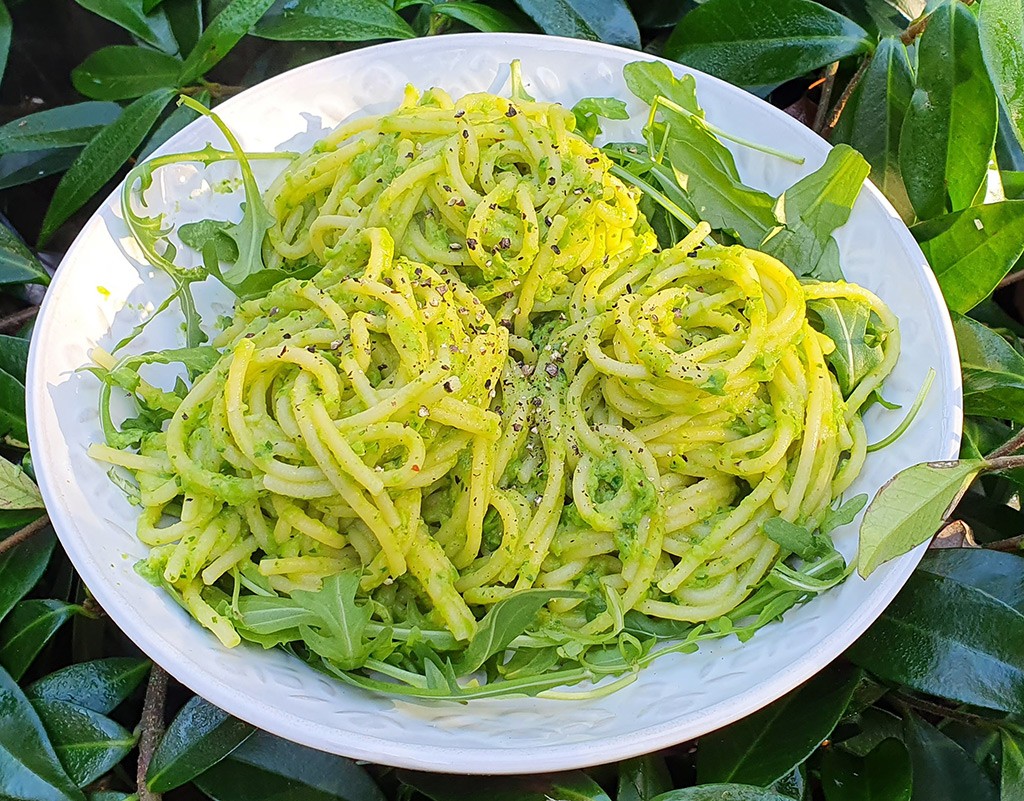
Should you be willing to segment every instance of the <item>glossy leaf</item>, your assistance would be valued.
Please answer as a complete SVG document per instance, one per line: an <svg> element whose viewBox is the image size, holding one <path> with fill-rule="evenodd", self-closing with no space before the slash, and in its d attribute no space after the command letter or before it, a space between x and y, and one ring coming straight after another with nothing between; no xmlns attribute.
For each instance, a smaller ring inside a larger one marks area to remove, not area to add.
<svg viewBox="0 0 1024 801"><path fill-rule="evenodd" d="M253 33L263 38L276 40L353 41L412 38L415 34L411 27L394 11L380 0L284 0L279 1L256 26Z"/></svg>
<svg viewBox="0 0 1024 801"><path fill-rule="evenodd" d="M989 416L1024 423L1024 358L1001 337L986 326L968 317L954 315L953 324L961 360L965 412L972 415Z"/></svg>
<svg viewBox="0 0 1024 801"><path fill-rule="evenodd" d="M919 219L928 219L970 206L984 182L996 135L997 111L995 92L982 58L977 22L971 11L962 2L946 2L934 11L918 43L918 78L901 134L899 161L909 198Z"/></svg>
<svg viewBox="0 0 1024 801"><path fill-rule="evenodd" d="M402 782L433 801L548 801L553 798L562 801L609 801L608 795L590 776L580 771L517 777L485 778L454 776L403 771L398 775Z"/></svg>
<svg viewBox="0 0 1024 801"><path fill-rule="evenodd" d="M997 795L993 784L983 771L960 746L929 723L912 714L905 719L905 736L912 763L913 781L912 801L996 801Z"/></svg>
<svg viewBox="0 0 1024 801"><path fill-rule="evenodd" d="M162 6L179 47L179 53L183 55L191 52L202 33L203 27L203 5L202 0L165 0Z"/></svg>
<svg viewBox="0 0 1024 801"><path fill-rule="evenodd" d="M44 268L34 254L6 225L0 224L0 285L31 283L48 284L50 279Z"/></svg>
<svg viewBox="0 0 1024 801"><path fill-rule="evenodd" d="M624 0L516 0L516 4L546 33L561 36L598 41L635 49L640 49L640 37L636 22Z"/></svg>
<svg viewBox="0 0 1024 801"><path fill-rule="evenodd" d="M770 790L755 786L736 784L710 784L706 785L673 790L657 797L653 801L792 801L792 799Z"/></svg>
<svg viewBox="0 0 1024 801"><path fill-rule="evenodd" d="M171 89L158 89L138 99L127 108L123 116L105 128L91 140L59 183L43 221L39 242L43 245L68 218L99 191L130 158L152 127L165 107L170 103L176 93Z"/></svg>
<svg viewBox="0 0 1024 801"><path fill-rule="evenodd" d="M810 0L708 0L682 19L665 44L665 56L742 86L774 86L849 56L868 51L872 45L865 30L847 18Z"/></svg>
<svg viewBox="0 0 1024 801"><path fill-rule="evenodd" d="M1001 782L1000 801L1024 801L1024 739L1020 733L1003 730L1001 734Z"/></svg>
<svg viewBox="0 0 1024 801"><path fill-rule="evenodd" d="M56 149L45 149L4 155L0 155L0 190L21 186L64 171L72 164L80 149L75 147Z"/></svg>
<svg viewBox="0 0 1024 801"><path fill-rule="evenodd" d="M618 767L618 790L615 801L651 801L657 796L671 789L672 780L663 757L653 754L622 761Z"/></svg>
<svg viewBox="0 0 1024 801"><path fill-rule="evenodd" d="M984 467L984 461L965 460L958 462L939 462L918 464L903 470L881 488L869 505L861 524L857 565L858 574L866 578L882 564L913 549L933 536L966 489Z"/></svg>
<svg viewBox="0 0 1024 801"><path fill-rule="evenodd" d="M935 274L950 310L964 314L991 294L1024 253L1024 200L1007 200L1001 202L978 205L915 226L913 230Z"/></svg>
<svg viewBox="0 0 1024 801"><path fill-rule="evenodd" d="M144 10L144 0L76 0L79 5L120 26L146 43L168 53L176 53L177 45L165 14L159 8L148 14Z"/></svg>
<svg viewBox="0 0 1024 801"><path fill-rule="evenodd" d="M900 683L918 690L965 703L1019 713L1024 709L1024 654L1017 645L1024 636L1024 615L981 589L948 576L934 573L923 565L909 580L901 592L870 629L847 652L850 658L884 680Z"/></svg>
<svg viewBox="0 0 1024 801"><path fill-rule="evenodd" d="M26 693L30 699L41 701L61 701L75 704L102 714L108 714L129 696L147 676L150 666L149 660L120 657L114 657L73 664L42 677L27 688Z"/></svg>
<svg viewBox="0 0 1024 801"><path fill-rule="evenodd" d="M782 227L771 232L759 248L784 262L797 276L829 281L839 280L843 278L838 258L838 250L832 235L834 231L846 223L870 169L865 159L848 145L840 144L832 149L821 167L798 181L783 193L774 210Z"/></svg>
<svg viewBox="0 0 1024 801"><path fill-rule="evenodd" d="M1000 99L1019 143L1024 144L1024 0L987 0L980 6L979 19L981 44L988 70L993 79Z"/></svg>
<svg viewBox="0 0 1024 801"><path fill-rule="evenodd" d="M112 45L94 52L80 65L72 71L72 83L81 94L97 100L119 100L139 97L155 89L176 87L182 61L176 58L148 48L130 46Z"/></svg>
<svg viewBox="0 0 1024 801"><path fill-rule="evenodd" d="M833 133L833 141L847 143L862 154L871 166L870 178L889 200L904 220L910 223L914 215L899 166L899 146L901 129L913 94L915 81L907 48L898 37L889 37L880 42L862 79L850 98Z"/></svg>
<svg viewBox="0 0 1024 801"><path fill-rule="evenodd" d="M14 679L20 680L32 662L63 624L82 608L78 605L52 599L32 599L22 601L15 606L0 625L0 663Z"/></svg>
<svg viewBox="0 0 1024 801"><path fill-rule="evenodd" d="M984 549L941 549L929 551L921 562L920 569L963 585L972 587L1014 609L1024 616L1024 565L1018 555Z"/></svg>
<svg viewBox="0 0 1024 801"><path fill-rule="evenodd" d="M273 0L232 0L211 22L185 60L181 70L179 81L183 85L196 81L224 58L268 10L273 4Z"/></svg>
<svg viewBox="0 0 1024 801"><path fill-rule="evenodd" d="M48 563L56 540L51 532L43 532L18 545L7 550L0 555L0 620L4 617L14 606L40 579Z"/></svg>
<svg viewBox="0 0 1024 801"><path fill-rule="evenodd" d="M94 711L66 701L48 700L33 700L32 704L48 733L58 758L73 782L79 787L85 787L115 767L135 745L136 737L118 723Z"/></svg>
<svg viewBox="0 0 1024 801"><path fill-rule="evenodd" d="M766 786L786 775L808 757L833 730L849 703L861 674L845 664L835 663L798 688L761 710L726 728L702 737L697 756L697 778L702 783L727 782Z"/></svg>
<svg viewBox="0 0 1024 801"><path fill-rule="evenodd" d="M28 438L25 411L25 388L23 383L4 371L0 369L0 435L8 436L19 442L26 443Z"/></svg>
<svg viewBox="0 0 1024 801"><path fill-rule="evenodd" d="M535 29L525 21L517 19L503 12L481 3L471 2L442 2L432 6L431 12L457 20L482 32L528 32Z"/></svg>
<svg viewBox="0 0 1024 801"><path fill-rule="evenodd" d="M175 108L167 118L156 127L141 149L138 157L139 161L145 160L174 135L200 116L197 112L183 104ZM205 106L209 107L211 99L210 93L204 90L195 95L195 100Z"/></svg>
<svg viewBox="0 0 1024 801"><path fill-rule="evenodd" d="M0 81L5 72L10 50L13 28L11 16L5 4L0 0Z"/></svg>
<svg viewBox="0 0 1024 801"><path fill-rule="evenodd" d="M27 476L22 468L0 457L0 510L27 509L40 509L44 506L38 489L33 481ZM0 348L4 343L0 342Z"/></svg>
<svg viewBox="0 0 1024 801"><path fill-rule="evenodd" d="M29 346L29 342L21 337L0 334L0 368L20 381L24 383L26 376ZM3 479L0 478L0 488L4 485ZM1 477L5 471L0 468ZM4 494L0 489L0 498Z"/></svg>
<svg viewBox="0 0 1024 801"><path fill-rule="evenodd" d="M195 783L212 801L384 801L384 796L366 771L348 759L307 748L281 739L261 731L257 732L229 756L196 778Z"/></svg>
<svg viewBox="0 0 1024 801"><path fill-rule="evenodd" d="M228 755L249 737L255 729L196 695L185 705L172 722L155 752L146 777L146 784L152 792L162 793L183 785Z"/></svg>
<svg viewBox="0 0 1024 801"><path fill-rule="evenodd" d="M896 739L886 739L865 756L861 757L839 748L832 748L825 752L822 762L821 779L826 801L910 801L913 781L909 754L903 743Z"/></svg>
<svg viewBox="0 0 1024 801"><path fill-rule="evenodd" d="M86 145L106 126L118 119L123 110L115 103L90 101L41 111L19 118L0 127L0 154L21 152Z"/></svg>
<svg viewBox="0 0 1024 801"><path fill-rule="evenodd" d="M8 673L0 667L0 797L17 801L84 801L84 797L64 770L35 709Z"/></svg>

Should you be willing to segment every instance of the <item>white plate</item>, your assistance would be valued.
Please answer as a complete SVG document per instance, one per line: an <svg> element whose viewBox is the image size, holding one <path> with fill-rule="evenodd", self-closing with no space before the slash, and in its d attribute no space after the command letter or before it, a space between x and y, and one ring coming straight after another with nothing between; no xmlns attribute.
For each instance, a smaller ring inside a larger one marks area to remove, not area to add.
<svg viewBox="0 0 1024 801"><path fill-rule="evenodd" d="M281 653L247 646L226 650L172 601L133 572L133 564L147 552L133 535L136 513L85 450L100 438L96 378L80 371L92 346L109 347L139 322L142 306L158 304L171 291L170 281L140 263L113 196L89 221L62 263L36 324L29 368L29 431L41 489L61 543L104 609L135 643L183 684L233 714L275 734L326 751L395 766L462 773L530 773L603 763L659 749L718 728L759 709L817 672L853 642L891 601L921 557L921 549L881 568L867 582L855 577L760 632L746 645L731 639L702 647L698 654L668 656L644 671L634 684L606 698L582 702L529 699L478 700L466 705L399 701L354 690ZM583 95L630 97L621 77L622 65L646 55L600 44L542 36L469 34L400 42L349 52L280 75L224 103L217 109L247 149L301 149L350 115L381 112L398 104L405 84L443 87L455 97L470 91L507 91L508 62L521 58L528 91L540 99L572 104ZM916 462L955 457L961 433L961 391L959 365L950 322L934 278L911 235L879 192L866 184L847 225L837 234L846 276L877 292L900 317L904 351L884 394L907 407L932 366L938 374L930 395L910 430L894 445L870 456L852 491L874 493L893 473ZM729 131L807 157L804 166L734 147L741 175L753 186L777 193L823 162L829 146L805 127L744 91L696 72L699 99L712 121ZM177 221L238 214L239 197L209 189L234 168L209 173L186 165L161 172L150 197L162 196ZM166 348L181 343L180 317L175 311L158 318L133 348ZM210 140L224 146L211 122L194 122L160 149L165 153L199 149ZM632 121L607 125L610 139L637 138L644 114L638 101L630 101ZM901 413L876 410L866 418L870 439L877 440L899 421ZM198 291L202 309L226 312L231 300L220 287L203 285ZM856 544L855 524L838 534L839 546L850 557ZM260 164L264 178L282 167Z"/></svg>

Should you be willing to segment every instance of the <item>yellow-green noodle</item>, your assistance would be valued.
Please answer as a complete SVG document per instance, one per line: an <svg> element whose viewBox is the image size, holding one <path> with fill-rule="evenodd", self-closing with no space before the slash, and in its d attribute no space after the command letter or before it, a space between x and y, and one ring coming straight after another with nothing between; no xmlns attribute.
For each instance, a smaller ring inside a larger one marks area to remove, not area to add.
<svg viewBox="0 0 1024 801"><path fill-rule="evenodd" d="M471 639L486 608L529 587L581 591L549 602L534 628L596 644L618 636L628 610L669 620L708 621L730 613L783 555L763 527L775 517L815 529L860 471L868 447L861 412L899 357L897 320L877 297L854 284L802 282L777 259L740 246L701 245L711 228L702 222L682 243L663 251L637 207L637 193L611 174L607 157L573 133L573 115L559 105L479 94L455 101L434 89L390 113L345 124L282 172L265 197L276 219L264 245L267 266L291 269L312 262L324 268L311 280L286 279L263 298L239 303L230 325L214 343L222 355L182 398L141 383L135 392L162 404L170 418L163 431L145 436L137 453L94 445L92 455L135 473L141 506L137 536L152 549L149 562L180 595L190 612L229 646L240 637L210 593L225 578L266 584L279 593L318 589L334 573L359 571L361 592L384 622L410 603L461 643ZM881 359L845 397L825 359L836 346L808 317L808 300L841 299L867 308L880 331ZM112 370L116 360L97 350L98 366Z"/></svg>

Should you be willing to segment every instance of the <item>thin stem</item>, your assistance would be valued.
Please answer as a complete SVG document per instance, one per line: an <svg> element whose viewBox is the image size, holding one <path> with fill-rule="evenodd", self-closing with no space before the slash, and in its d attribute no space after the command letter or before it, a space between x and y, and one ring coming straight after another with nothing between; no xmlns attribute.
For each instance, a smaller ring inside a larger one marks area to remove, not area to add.
<svg viewBox="0 0 1024 801"><path fill-rule="evenodd" d="M147 787L146 778L150 763L166 726L164 720L168 680L168 674L160 667L154 663L149 676L140 725L141 731L138 748L139 752L138 757L136 778L139 801L160 801L162 795L153 792Z"/></svg>
<svg viewBox="0 0 1024 801"><path fill-rule="evenodd" d="M1018 535L1016 536L993 542L984 544L982 547L986 549L1011 553L1016 552L1024 548L1024 535Z"/></svg>
<svg viewBox="0 0 1024 801"><path fill-rule="evenodd" d="M1001 280L997 286L997 289L1005 288L1024 280L1024 269L1013 272L1010 273Z"/></svg>
<svg viewBox="0 0 1024 801"><path fill-rule="evenodd" d="M1021 428L1011 439L987 455L986 458L990 460L1006 456L1015 452L1024 447L1024 428Z"/></svg>
<svg viewBox="0 0 1024 801"><path fill-rule="evenodd" d="M824 78L817 110L812 126L812 129L817 133L821 134L824 128L839 65L839 61L834 61L826 67Z"/></svg>
<svg viewBox="0 0 1024 801"><path fill-rule="evenodd" d="M39 306L32 306L9 315L0 319L0 333L6 333L11 331L15 331L31 320L39 313Z"/></svg>
<svg viewBox="0 0 1024 801"><path fill-rule="evenodd" d="M820 132L823 137L830 138L831 133L837 124L851 96L863 78L873 57L867 54L862 60L857 70L848 83L836 104L824 128Z"/></svg>
<svg viewBox="0 0 1024 801"><path fill-rule="evenodd" d="M1020 468L1024 467L1024 455L1010 455L987 459L987 466L984 468L986 472L993 472Z"/></svg>
<svg viewBox="0 0 1024 801"><path fill-rule="evenodd" d="M904 45L910 45L923 33L926 28L931 15L929 14L919 18L906 29L901 36L901 40Z"/></svg>
<svg viewBox="0 0 1024 801"><path fill-rule="evenodd" d="M1000 721L949 707L897 691L893 693L895 702L899 705L941 717L952 719L974 726L984 728L1000 728Z"/></svg>
<svg viewBox="0 0 1024 801"><path fill-rule="evenodd" d="M47 514L43 513L41 517L21 529L0 542L0 555L30 539L41 531L49 524L50 520Z"/></svg>

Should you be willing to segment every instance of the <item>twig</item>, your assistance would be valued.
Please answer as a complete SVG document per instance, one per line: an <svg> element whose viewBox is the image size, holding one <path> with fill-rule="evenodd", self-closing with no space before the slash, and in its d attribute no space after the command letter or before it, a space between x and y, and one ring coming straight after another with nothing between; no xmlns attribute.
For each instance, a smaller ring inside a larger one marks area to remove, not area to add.
<svg viewBox="0 0 1024 801"><path fill-rule="evenodd" d="M149 676L140 725L141 731L138 748L139 752L136 772L137 792L139 801L160 801L162 796L149 790L146 779L150 763L166 726L164 718L168 681L168 674L160 667L154 663Z"/></svg>
<svg viewBox="0 0 1024 801"><path fill-rule="evenodd" d="M0 333L5 333L17 329L34 318L38 314L39 306L32 306L11 314L0 319Z"/></svg>
<svg viewBox="0 0 1024 801"><path fill-rule="evenodd" d="M1024 535L1017 536L985 544L982 547L986 549L1011 553L1016 552L1024 548Z"/></svg>
<svg viewBox="0 0 1024 801"><path fill-rule="evenodd" d="M837 73L839 65L839 61L834 61L826 67L817 110L812 126L812 129L817 133L822 133L826 120Z"/></svg>
<svg viewBox="0 0 1024 801"><path fill-rule="evenodd" d="M829 138L854 91L862 80L871 62L872 56L868 55L863 58L857 70L848 83L836 104L829 118L827 123L821 133L825 138Z"/></svg>
<svg viewBox="0 0 1024 801"><path fill-rule="evenodd" d="M926 28L931 15L929 14L919 18L906 29L901 36L901 40L904 45L910 45L923 33Z"/></svg>
<svg viewBox="0 0 1024 801"><path fill-rule="evenodd" d="M985 458L989 460L993 460L1002 458L1014 453L1024 447L1024 427L1022 427L1011 439L988 454Z"/></svg>
<svg viewBox="0 0 1024 801"><path fill-rule="evenodd" d="M41 517L21 529L0 542L0 555L26 541L44 529L50 522L48 515L44 513Z"/></svg>
<svg viewBox="0 0 1024 801"><path fill-rule="evenodd" d="M1024 269L1013 272L1010 273L1001 280L997 286L997 289L1001 289L1012 285L1024 280Z"/></svg>
<svg viewBox="0 0 1024 801"><path fill-rule="evenodd" d="M959 721L974 726L984 728L996 728L1000 727L1000 721L946 706L897 691L893 695L893 700L901 707L914 709L934 715Z"/></svg>

